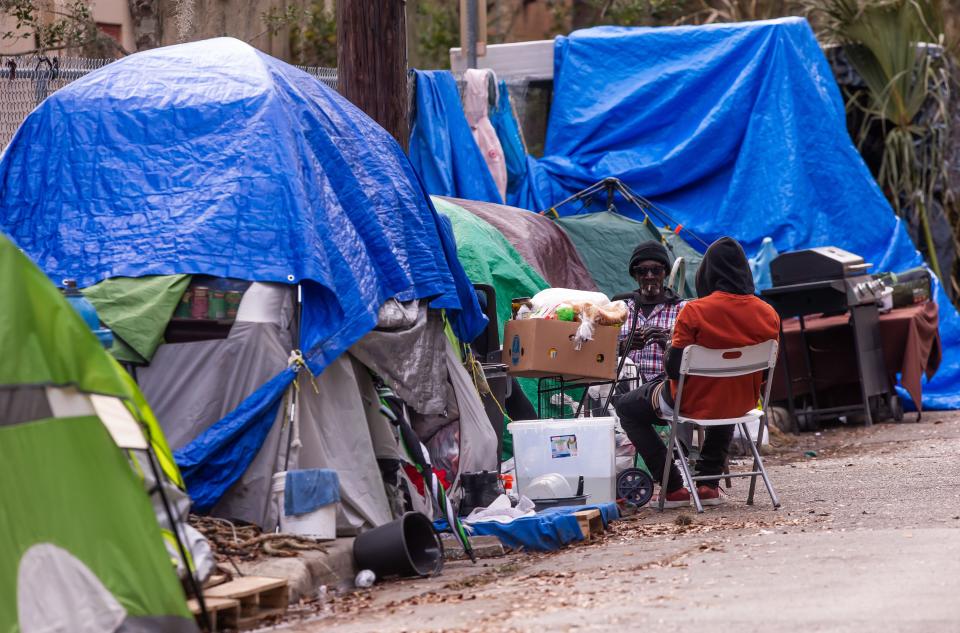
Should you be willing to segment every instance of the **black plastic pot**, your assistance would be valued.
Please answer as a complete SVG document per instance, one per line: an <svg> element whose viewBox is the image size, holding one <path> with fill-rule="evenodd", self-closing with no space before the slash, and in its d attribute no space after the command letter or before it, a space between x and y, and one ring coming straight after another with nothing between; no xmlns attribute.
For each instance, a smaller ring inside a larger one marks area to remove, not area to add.
<svg viewBox="0 0 960 633"><path fill-rule="evenodd" d="M442 567L443 557L442 546L434 531L430 521L423 513L407 512L401 518L363 533L356 537L353 548L354 559L359 569L371 569L379 578L391 576L428 576L439 572Z"/></svg>

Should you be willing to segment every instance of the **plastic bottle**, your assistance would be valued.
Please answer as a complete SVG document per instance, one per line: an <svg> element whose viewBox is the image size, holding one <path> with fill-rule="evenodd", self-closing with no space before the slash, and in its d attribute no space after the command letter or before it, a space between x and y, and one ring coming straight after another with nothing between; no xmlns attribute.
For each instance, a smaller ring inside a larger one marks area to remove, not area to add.
<svg viewBox="0 0 960 633"><path fill-rule="evenodd" d="M504 493L510 495L513 491L514 479L512 474L505 474L500 476L504 490Z"/></svg>
<svg viewBox="0 0 960 633"><path fill-rule="evenodd" d="M358 573L355 579L355 586L359 588L367 588L372 587L376 580L376 576L374 572L368 569L364 569Z"/></svg>
<svg viewBox="0 0 960 633"><path fill-rule="evenodd" d="M770 264L779 254L770 237L765 237L762 241L759 252L754 257L749 259L749 263L754 280L755 286L757 291L763 290L772 287L772 281L770 269Z"/></svg>

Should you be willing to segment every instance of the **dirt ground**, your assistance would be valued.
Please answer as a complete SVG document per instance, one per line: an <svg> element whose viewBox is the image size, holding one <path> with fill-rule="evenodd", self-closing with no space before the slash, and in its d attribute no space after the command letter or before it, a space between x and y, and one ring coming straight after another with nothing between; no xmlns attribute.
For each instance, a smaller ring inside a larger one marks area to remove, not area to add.
<svg viewBox="0 0 960 633"><path fill-rule="evenodd" d="M755 506L745 506L746 480L735 480L729 503L697 515L694 509L663 512L644 507L638 515L615 523L603 539L550 554L515 554L474 564L450 562L441 576L429 579L388 582L341 597L323 596L304 610L304 619L278 627L293 632L436 632L666 630L682 627L706 627L739 632L887 631L960 632L960 434L960 413L928 412L918 424L910 413L905 423L859 427L841 427L793 437L766 461L783 507L774 511L761 485Z"/></svg>

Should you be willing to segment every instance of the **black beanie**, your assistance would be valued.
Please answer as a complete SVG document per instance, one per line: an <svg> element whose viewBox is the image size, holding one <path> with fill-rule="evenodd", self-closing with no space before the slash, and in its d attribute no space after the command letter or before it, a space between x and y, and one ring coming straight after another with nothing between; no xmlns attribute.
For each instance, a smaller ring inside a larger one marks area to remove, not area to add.
<svg viewBox="0 0 960 633"><path fill-rule="evenodd" d="M659 241L649 240L640 244L636 247L631 255L628 272L632 275L634 270L640 262L649 260L662 263L665 268L669 269L670 265L669 255L667 250Z"/></svg>

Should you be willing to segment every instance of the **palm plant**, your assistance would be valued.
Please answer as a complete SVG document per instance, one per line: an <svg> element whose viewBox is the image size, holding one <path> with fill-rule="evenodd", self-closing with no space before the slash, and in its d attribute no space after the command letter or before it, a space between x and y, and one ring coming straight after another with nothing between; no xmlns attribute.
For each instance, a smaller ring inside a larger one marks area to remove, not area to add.
<svg viewBox="0 0 960 633"><path fill-rule="evenodd" d="M868 88L857 94L848 93L848 106L860 109L864 116L855 140L861 148L871 131L879 129L883 139L883 152L877 179L898 214L919 225L923 246L933 271L943 279L939 264L930 225L929 211L934 204L942 204L950 216L956 212L947 177L947 155L949 132L949 67L944 48L943 19L937 0L803 0L809 14L827 40L842 45L845 55Z"/></svg>

